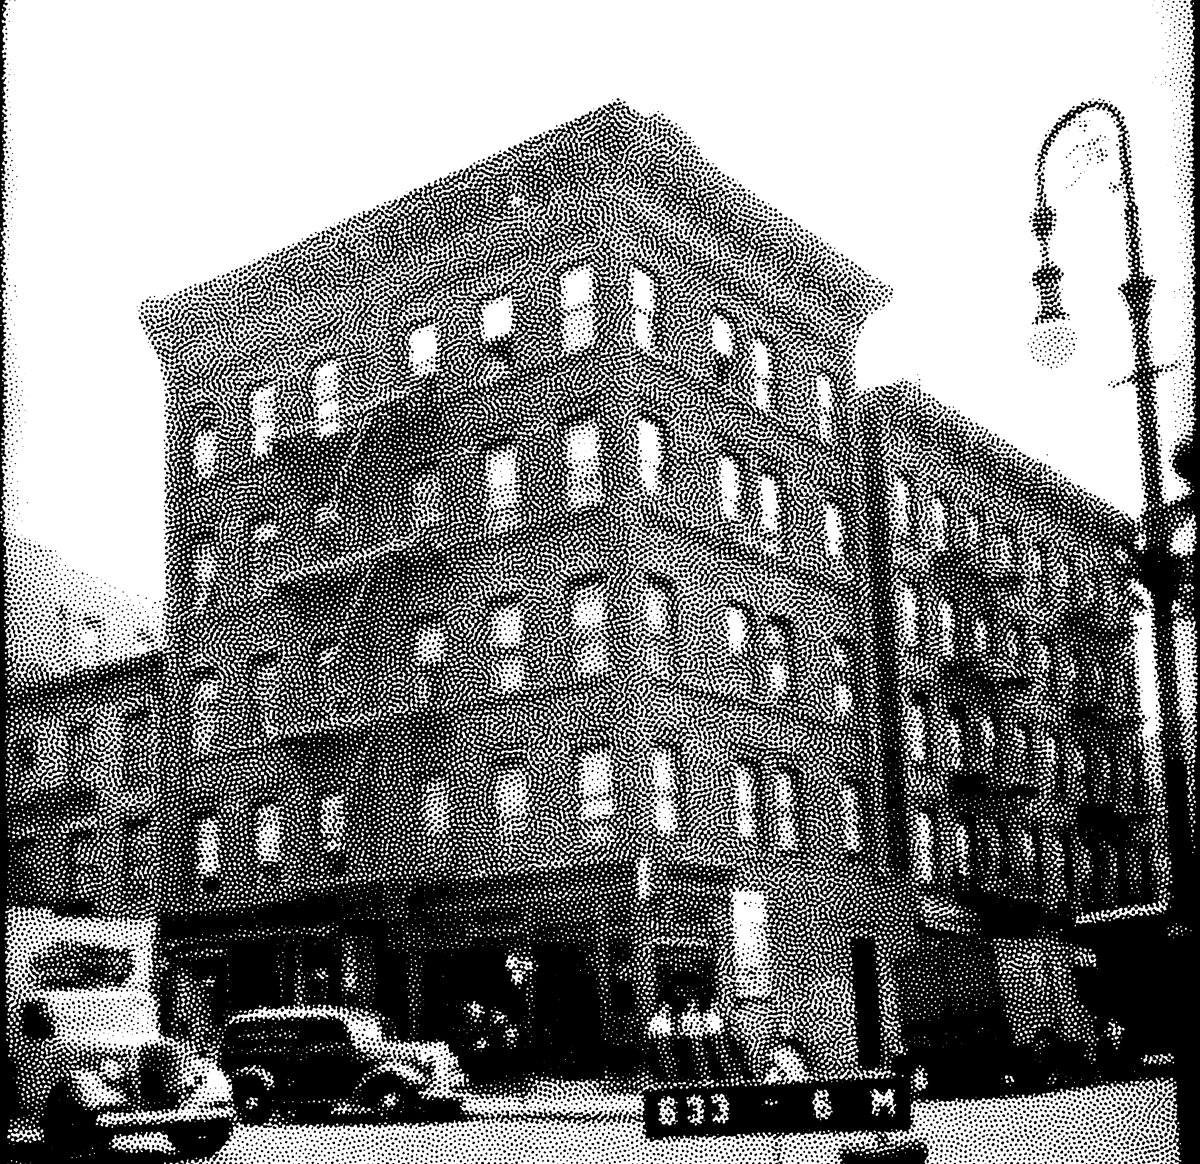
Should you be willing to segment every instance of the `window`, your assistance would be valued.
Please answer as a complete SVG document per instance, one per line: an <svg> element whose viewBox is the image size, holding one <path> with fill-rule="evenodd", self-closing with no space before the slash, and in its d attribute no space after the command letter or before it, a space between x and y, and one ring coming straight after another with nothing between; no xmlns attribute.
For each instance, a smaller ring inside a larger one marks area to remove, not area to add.
<svg viewBox="0 0 1200 1164"><path fill-rule="evenodd" d="M1030 585L1033 593L1040 596L1046 592L1046 579L1045 556L1044 551L1041 546L1033 546L1030 551L1029 564Z"/></svg>
<svg viewBox="0 0 1200 1164"><path fill-rule="evenodd" d="M514 324L513 299L511 294L506 294L483 303L480 310L480 324L486 362L485 373L489 378L503 375L509 371L513 364L513 330Z"/></svg>
<svg viewBox="0 0 1200 1164"><path fill-rule="evenodd" d="M855 702L854 659L852 646L847 641L838 639L833 643L833 678L832 701L835 715L841 718L846 718L853 712Z"/></svg>
<svg viewBox="0 0 1200 1164"><path fill-rule="evenodd" d="M656 287L654 279L644 271L635 266L630 268L630 291L632 311L634 344L643 350L652 351L655 346L655 336L654 315L656 307Z"/></svg>
<svg viewBox="0 0 1200 1164"><path fill-rule="evenodd" d="M861 788L855 783L844 779L841 787L842 844L844 852L850 855L861 855L864 847L863 824L863 804Z"/></svg>
<svg viewBox="0 0 1200 1164"><path fill-rule="evenodd" d="M752 346L752 357L754 382L753 397L755 406L763 412L769 411L771 404L772 370L772 356L770 348L761 339L754 339Z"/></svg>
<svg viewBox="0 0 1200 1164"><path fill-rule="evenodd" d="M670 583L647 577L644 581L644 615L646 634L646 666L650 673L665 677L672 674L674 669L675 611L674 597Z"/></svg>
<svg viewBox="0 0 1200 1164"><path fill-rule="evenodd" d="M569 509L578 510L600 505L603 501L603 488L601 464L599 427L595 419L587 419L568 425L564 432L567 469L567 504Z"/></svg>
<svg viewBox="0 0 1200 1164"><path fill-rule="evenodd" d="M420 528L439 524L443 518L443 503L440 476L435 468L427 468L418 472L411 477L409 503L413 526Z"/></svg>
<svg viewBox="0 0 1200 1164"><path fill-rule="evenodd" d="M321 851L327 862L335 861L343 855L345 838L345 798L343 792L330 790L322 794L318 800L317 813L318 839Z"/></svg>
<svg viewBox="0 0 1200 1164"><path fill-rule="evenodd" d="M571 592L571 621L576 678L584 679L608 671L607 630L607 607L603 583L598 580L576 585Z"/></svg>
<svg viewBox="0 0 1200 1164"><path fill-rule="evenodd" d="M973 874L971 832L968 825L959 819L953 823L952 844L952 857L951 868L954 879L961 885L970 884Z"/></svg>
<svg viewBox="0 0 1200 1164"><path fill-rule="evenodd" d="M780 533L780 502L778 481L774 476L765 474L759 478L759 524L762 535L770 542L778 541Z"/></svg>
<svg viewBox="0 0 1200 1164"><path fill-rule="evenodd" d="M990 632L987 620L981 615L975 615L972 624L972 645L975 655L985 657L991 654Z"/></svg>
<svg viewBox="0 0 1200 1164"><path fill-rule="evenodd" d="M218 443L218 429L216 414L206 409L198 414L194 422L193 439L193 470L196 477L203 480L211 478L216 470Z"/></svg>
<svg viewBox="0 0 1200 1164"><path fill-rule="evenodd" d="M193 734L193 745L195 753L201 756L209 754L213 750L216 727L216 712L219 695L219 681L215 671L207 670L196 673L193 682L192 704Z"/></svg>
<svg viewBox="0 0 1200 1164"><path fill-rule="evenodd" d="M339 364L334 360L327 360L313 370L311 387L316 435L320 438L327 438L336 434L341 429L341 378Z"/></svg>
<svg viewBox="0 0 1200 1164"><path fill-rule="evenodd" d="M927 756L927 718L924 698L918 693L904 704L902 710L902 732L908 759L914 763L923 763Z"/></svg>
<svg viewBox="0 0 1200 1164"><path fill-rule="evenodd" d="M205 609L211 601L216 572L216 560L215 547L211 537L205 536L194 542L192 549L192 568L193 610L200 611Z"/></svg>
<svg viewBox="0 0 1200 1164"><path fill-rule="evenodd" d="M663 428L656 421L642 416L638 421L637 431L639 480L645 493L652 495L659 493L663 483L664 451Z"/></svg>
<svg viewBox="0 0 1200 1164"><path fill-rule="evenodd" d="M1068 739L1065 743L1061 762L1062 770L1062 795L1073 800L1082 799L1086 792L1086 764L1084 751L1076 740Z"/></svg>
<svg viewBox="0 0 1200 1164"><path fill-rule="evenodd" d="M318 714L324 722L330 722L337 719L339 705L339 690L336 669L338 654L338 645L335 639L323 639L314 646L313 657L314 699Z"/></svg>
<svg viewBox="0 0 1200 1164"><path fill-rule="evenodd" d="M844 529L842 513L840 507L832 501L826 501L824 508L824 525L825 553L830 560L841 561L844 556Z"/></svg>
<svg viewBox="0 0 1200 1164"><path fill-rule="evenodd" d="M526 823L528 804L528 788L526 774L522 765L516 762L503 762L496 769L494 779L495 810L499 826L503 833L513 833L523 830Z"/></svg>
<svg viewBox="0 0 1200 1164"><path fill-rule="evenodd" d="M711 338L714 360L714 374L719 385L727 382L731 374L733 363L734 336L732 324L725 316L719 313L714 313L711 322Z"/></svg>
<svg viewBox="0 0 1200 1164"><path fill-rule="evenodd" d="M762 627L761 650L762 682L763 691L767 698L778 700L787 697L792 685L792 665L790 641L790 629L784 620L773 618L765 621Z"/></svg>
<svg viewBox="0 0 1200 1164"><path fill-rule="evenodd" d="M681 804L679 772L676 754L672 749L660 746L652 749L650 755L650 770L653 793L655 830L662 835L674 834L679 829L681 822Z"/></svg>
<svg viewBox="0 0 1200 1164"><path fill-rule="evenodd" d="M753 840L758 832L759 812L759 774L755 765L748 762L738 762L733 767L733 774L736 826L738 835L744 839Z"/></svg>
<svg viewBox="0 0 1200 1164"><path fill-rule="evenodd" d="M259 596L265 593L273 576L275 563L275 554L278 542L279 528L273 518L263 516L252 525L250 540L250 591L252 595Z"/></svg>
<svg viewBox="0 0 1200 1164"><path fill-rule="evenodd" d="M937 626L937 645L940 656L946 659L952 658L955 653L956 627L956 614L954 606L948 598L941 596L936 602Z"/></svg>
<svg viewBox="0 0 1200 1164"><path fill-rule="evenodd" d="M506 526L519 520L520 500L517 448L512 444L505 444L486 451L485 466L488 517L496 526Z"/></svg>
<svg viewBox="0 0 1200 1164"><path fill-rule="evenodd" d="M196 846L195 855L197 880L206 888L214 887L221 874L221 851L219 819L214 813L198 817L196 824Z"/></svg>
<svg viewBox="0 0 1200 1164"><path fill-rule="evenodd" d="M910 534L911 528L912 489L908 477L903 474L897 474L892 477L890 503L892 524L898 538L904 538Z"/></svg>
<svg viewBox="0 0 1200 1164"><path fill-rule="evenodd" d="M725 615L726 642L729 655L735 659L744 658L747 652L751 619L749 610L743 606L733 604L726 606Z"/></svg>
<svg viewBox="0 0 1200 1164"><path fill-rule="evenodd" d="M1029 761L1029 731L1021 725L1015 725L1012 730L1010 749L1010 772L1014 779L1021 780L1027 776Z"/></svg>
<svg viewBox="0 0 1200 1164"><path fill-rule="evenodd" d="M444 835L449 830L449 790L447 781L442 777L430 779L425 785L422 806L425 830L429 835L436 836Z"/></svg>
<svg viewBox="0 0 1200 1164"><path fill-rule="evenodd" d="M100 892L100 867L96 831L91 828L75 828L67 836L68 862L68 895L72 902L95 904Z"/></svg>
<svg viewBox="0 0 1200 1164"><path fill-rule="evenodd" d="M737 461L729 456L723 455L718 457L717 466L718 507L720 515L724 520L737 521L740 515L741 493L741 470Z"/></svg>
<svg viewBox="0 0 1200 1164"><path fill-rule="evenodd" d="M918 811L915 815L912 845L913 875L920 885L931 885L935 877L934 850L934 831L932 818L926 811Z"/></svg>
<svg viewBox="0 0 1200 1164"><path fill-rule="evenodd" d="M962 770L964 757L964 729L965 717L961 709L952 709L949 713L946 720L945 749L945 761L947 769L954 773Z"/></svg>
<svg viewBox="0 0 1200 1164"><path fill-rule="evenodd" d="M1065 794L1063 786L1063 772L1061 766L1061 754L1057 737L1050 735L1044 739L1042 753L1042 765L1047 782L1054 795L1061 796Z"/></svg>
<svg viewBox="0 0 1200 1164"><path fill-rule="evenodd" d="M797 834L798 784L798 773L792 768L779 768L772 775L774 798L775 826L775 844L780 850L793 851L797 848L798 838Z"/></svg>
<svg viewBox="0 0 1200 1164"><path fill-rule="evenodd" d="M514 600L495 605L490 612L490 636L493 656L492 667L492 687L501 694L511 693L522 687L525 681L524 662L521 649L523 642L523 618L520 603Z"/></svg>
<svg viewBox="0 0 1200 1164"><path fill-rule="evenodd" d="M279 666L277 653L268 653L256 657L252 662L252 684L253 732L259 739L271 740L279 733Z"/></svg>
<svg viewBox="0 0 1200 1164"><path fill-rule="evenodd" d="M88 722L79 722L68 727L66 738L67 750L67 772L70 779L77 781L83 778L86 773L91 752L92 734L92 724Z"/></svg>
<svg viewBox="0 0 1200 1164"><path fill-rule="evenodd" d="M151 895L154 864L154 854L152 842L151 823L148 818L139 818L125 822L123 844L125 897L129 903L145 902Z"/></svg>
<svg viewBox="0 0 1200 1164"><path fill-rule="evenodd" d="M615 811L611 752L606 748L593 748L581 752L576 759L576 776L579 799L579 818L584 839L592 843L603 844L612 840L611 821Z"/></svg>
<svg viewBox="0 0 1200 1164"><path fill-rule="evenodd" d="M901 582L898 589L898 627L901 646L914 650L918 645L918 606L916 593L909 584Z"/></svg>
<svg viewBox="0 0 1200 1164"><path fill-rule="evenodd" d="M833 386L830 376L820 372L815 378L815 388L817 412L817 429L819 440L831 445L834 436L833 413Z"/></svg>
<svg viewBox="0 0 1200 1164"><path fill-rule="evenodd" d="M439 619L431 618L423 621L416 627L413 646L416 686L414 694L416 704L423 705L429 703L435 696L434 685L436 673L444 665L446 650L446 632L444 623Z"/></svg>
<svg viewBox="0 0 1200 1164"><path fill-rule="evenodd" d="M591 347L595 341L594 300L594 280L591 266L583 265L571 269L562 275L560 285L560 300L562 319L562 331L563 351L568 354Z"/></svg>
<svg viewBox="0 0 1200 1164"><path fill-rule="evenodd" d="M1024 826L1015 826L1011 834L1012 856L1014 879L1018 888L1023 892L1029 893L1035 890L1037 877L1037 851L1033 834Z"/></svg>
<svg viewBox="0 0 1200 1164"><path fill-rule="evenodd" d="M930 499L929 510L929 530L931 547L935 551L943 551L947 549L948 513L946 503L942 497L935 495Z"/></svg>
<svg viewBox="0 0 1200 1164"><path fill-rule="evenodd" d="M270 383L256 387L251 393L250 404L253 453L255 457L265 457L270 455L273 449L276 428L275 413L275 388Z"/></svg>
<svg viewBox="0 0 1200 1164"><path fill-rule="evenodd" d="M436 325L429 323L412 330L408 337L408 352L410 369L414 377L423 378L434 374L437 367L438 346Z"/></svg>
<svg viewBox="0 0 1200 1164"><path fill-rule="evenodd" d="M256 861L260 871L270 873L279 871L281 856L281 824L280 807L277 802L266 802L257 807L254 817L254 832Z"/></svg>
<svg viewBox="0 0 1200 1164"><path fill-rule="evenodd" d="M1049 676L1051 660L1049 647L1042 637L1034 633L1030 633L1027 640L1028 665L1035 675L1041 680L1045 680Z"/></svg>
<svg viewBox="0 0 1200 1164"><path fill-rule="evenodd" d="M981 522L978 512L972 508L968 507L963 509L962 520L962 530L963 544L970 549L978 548L981 538Z"/></svg>
<svg viewBox="0 0 1200 1164"><path fill-rule="evenodd" d="M122 754L122 770L124 782L131 787L141 785L152 779L157 767L157 740L149 707L142 706L125 715L123 723Z"/></svg>

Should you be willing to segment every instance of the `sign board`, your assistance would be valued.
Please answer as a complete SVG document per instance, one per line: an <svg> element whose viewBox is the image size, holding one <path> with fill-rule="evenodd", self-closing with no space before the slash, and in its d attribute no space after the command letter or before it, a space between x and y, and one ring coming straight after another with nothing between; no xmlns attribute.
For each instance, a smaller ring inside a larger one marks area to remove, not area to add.
<svg viewBox="0 0 1200 1164"><path fill-rule="evenodd" d="M649 1139L728 1135L837 1132L885 1132L909 1130L911 1122L911 1094L909 1077L878 1075L779 1084L674 1086L646 1091L643 1095L644 1132Z"/></svg>

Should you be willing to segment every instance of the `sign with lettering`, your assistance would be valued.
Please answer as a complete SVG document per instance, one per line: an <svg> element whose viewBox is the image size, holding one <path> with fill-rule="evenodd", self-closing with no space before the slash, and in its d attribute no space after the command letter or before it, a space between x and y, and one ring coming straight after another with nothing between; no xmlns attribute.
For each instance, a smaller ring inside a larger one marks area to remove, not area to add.
<svg viewBox="0 0 1200 1164"><path fill-rule="evenodd" d="M877 1075L782 1084L673 1086L644 1092L644 1131L649 1138L788 1133L905 1131L911 1126L910 1080L906 1077Z"/></svg>

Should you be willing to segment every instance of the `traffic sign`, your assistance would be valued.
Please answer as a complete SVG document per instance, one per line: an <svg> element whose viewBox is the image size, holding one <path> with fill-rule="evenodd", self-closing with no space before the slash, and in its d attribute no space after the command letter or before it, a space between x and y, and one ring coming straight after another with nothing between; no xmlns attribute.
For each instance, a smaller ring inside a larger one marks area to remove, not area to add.
<svg viewBox="0 0 1200 1164"><path fill-rule="evenodd" d="M793 1083L724 1086L718 1085L676 1086L644 1091L644 1131L648 1138L827 1132L883 1132L908 1130L911 1124L911 1086L907 1076L877 1075L818 1080Z"/></svg>

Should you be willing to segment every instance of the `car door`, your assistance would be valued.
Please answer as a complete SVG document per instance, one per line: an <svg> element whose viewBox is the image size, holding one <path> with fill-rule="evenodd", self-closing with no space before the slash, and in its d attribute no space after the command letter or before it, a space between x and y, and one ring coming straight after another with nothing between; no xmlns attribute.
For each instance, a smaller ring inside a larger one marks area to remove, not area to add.
<svg viewBox="0 0 1200 1164"><path fill-rule="evenodd" d="M360 1058L344 1020L337 1017L324 1017L312 1020L312 1040L309 1053L310 1074L312 1082L313 1099L322 1102L334 1102L345 1099L352 1091L361 1077Z"/></svg>

